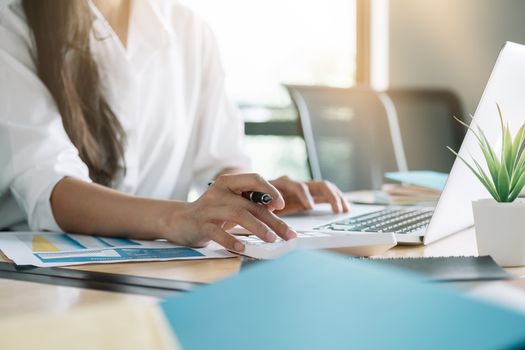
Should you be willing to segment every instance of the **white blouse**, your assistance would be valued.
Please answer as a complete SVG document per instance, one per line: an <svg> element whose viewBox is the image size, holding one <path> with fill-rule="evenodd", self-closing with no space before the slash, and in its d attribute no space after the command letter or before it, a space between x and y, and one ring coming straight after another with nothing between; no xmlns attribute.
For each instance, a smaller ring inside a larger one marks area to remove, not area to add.
<svg viewBox="0 0 525 350"><path fill-rule="evenodd" d="M243 151L243 122L239 112L226 96L224 85L224 76L214 38L208 27L187 8L171 0L134 0L132 5L127 48L123 46L109 25L95 7L91 6L96 18L91 42L92 51L101 68L109 103L126 131L128 140L125 155L126 173L114 187L119 190L134 195L162 199L186 199L191 185L204 185L225 167L250 168L249 158ZM80 159L77 151L66 134L57 108L48 90L38 77L32 57L34 47L20 1L0 1L0 228L22 229L28 224L32 230L61 231L53 217L50 204L50 195L57 182L67 175L89 182L88 168Z"/></svg>

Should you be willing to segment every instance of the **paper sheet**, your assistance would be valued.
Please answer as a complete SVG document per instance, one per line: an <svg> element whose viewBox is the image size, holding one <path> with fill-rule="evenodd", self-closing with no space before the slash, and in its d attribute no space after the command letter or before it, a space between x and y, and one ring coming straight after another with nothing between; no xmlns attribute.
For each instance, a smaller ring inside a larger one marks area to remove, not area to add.
<svg viewBox="0 0 525 350"><path fill-rule="evenodd" d="M163 241L153 241L133 240L125 238L113 238L85 235L42 232L0 232L0 250L18 265L31 265L43 267L74 265L94 263L104 263L138 261L151 261L222 258L235 256L217 244L211 243L208 247L197 249L179 246Z"/></svg>

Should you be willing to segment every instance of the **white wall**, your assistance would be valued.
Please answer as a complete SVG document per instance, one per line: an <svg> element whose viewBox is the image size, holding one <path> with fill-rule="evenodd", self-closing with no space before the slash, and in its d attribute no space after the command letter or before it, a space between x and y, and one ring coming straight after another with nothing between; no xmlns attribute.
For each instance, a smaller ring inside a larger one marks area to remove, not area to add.
<svg viewBox="0 0 525 350"><path fill-rule="evenodd" d="M475 109L500 49L507 40L525 44L525 0L390 0L390 16L389 20L390 32L389 67L390 73L390 87L443 87L452 89L460 95L466 113L474 113Z"/></svg>

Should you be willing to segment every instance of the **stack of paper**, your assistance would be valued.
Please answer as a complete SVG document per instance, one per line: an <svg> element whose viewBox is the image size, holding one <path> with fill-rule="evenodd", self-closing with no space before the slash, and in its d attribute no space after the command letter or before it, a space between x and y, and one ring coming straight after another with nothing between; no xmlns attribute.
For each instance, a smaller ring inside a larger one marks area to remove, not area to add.
<svg viewBox="0 0 525 350"><path fill-rule="evenodd" d="M391 204L411 204L436 203L439 198L447 180L448 174L429 171L410 171L406 172L393 172L385 174L385 178L400 182L399 184L384 184L382 190L386 193Z"/></svg>

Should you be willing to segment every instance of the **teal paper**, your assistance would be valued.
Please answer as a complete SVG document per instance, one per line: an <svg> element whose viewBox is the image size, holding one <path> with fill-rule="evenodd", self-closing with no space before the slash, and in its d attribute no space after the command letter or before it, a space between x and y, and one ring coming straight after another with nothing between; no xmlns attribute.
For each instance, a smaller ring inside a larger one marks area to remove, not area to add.
<svg viewBox="0 0 525 350"><path fill-rule="evenodd" d="M444 189L448 176L448 174L431 171L408 171L406 172L391 172L385 173L385 177L389 179L412 185L416 185L424 187L441 191Z"/></svg>
<svg viewBox="0 0 525 350"><path fill-rule="evenodd" d="M346 349L498 349L521 348L525 346L525 315L466 298L454 291L438 285L424 283L415 275L361 261L351 261L344 257L322 252L296 252L276 260L259 263L236 276L212 285L201 287L193 292L172 298L162 303L162 307L182 347L187 350L198 349Z"/></svg>

